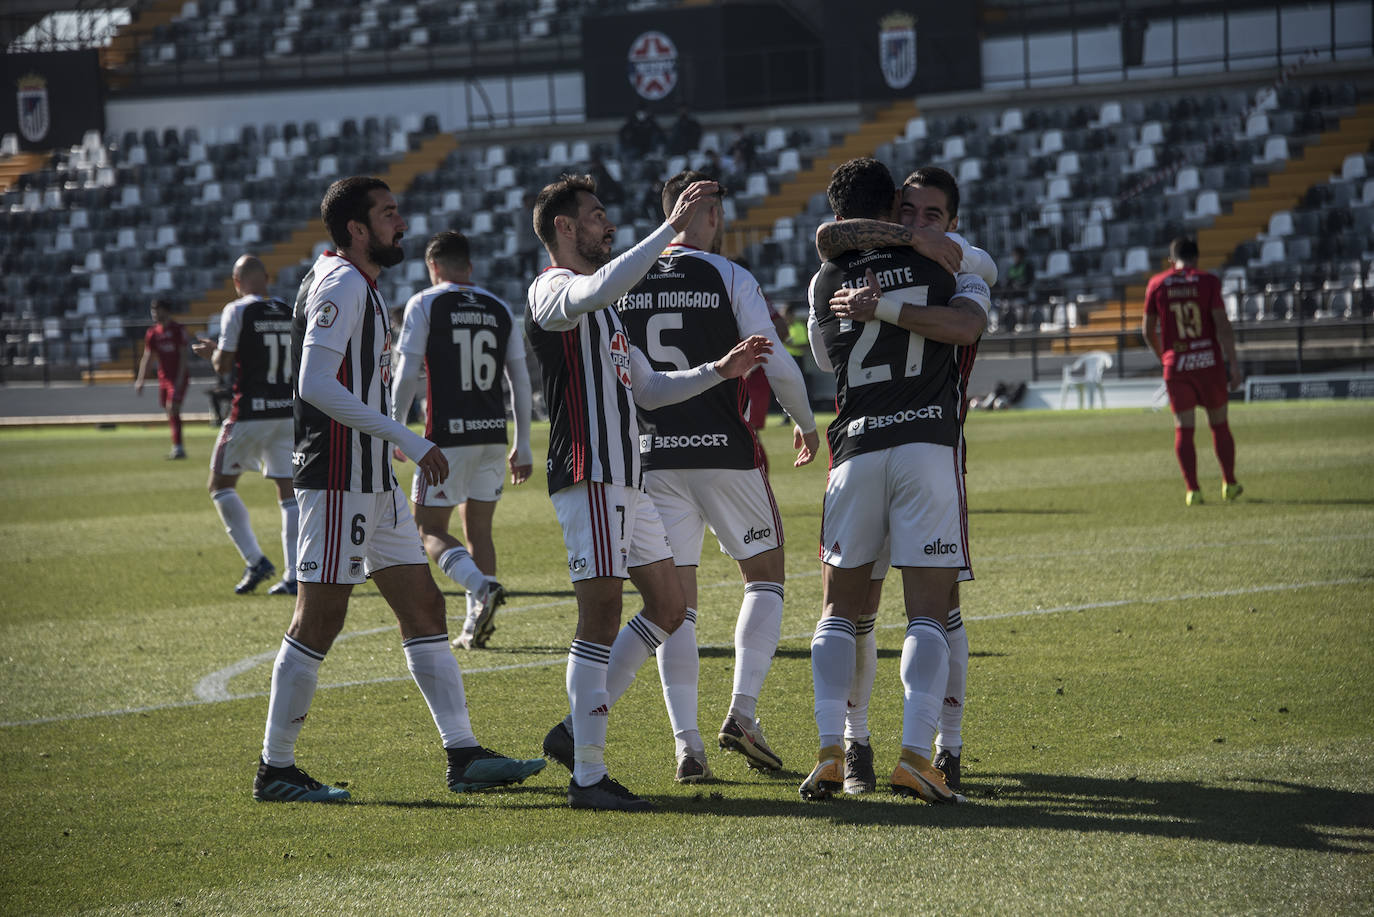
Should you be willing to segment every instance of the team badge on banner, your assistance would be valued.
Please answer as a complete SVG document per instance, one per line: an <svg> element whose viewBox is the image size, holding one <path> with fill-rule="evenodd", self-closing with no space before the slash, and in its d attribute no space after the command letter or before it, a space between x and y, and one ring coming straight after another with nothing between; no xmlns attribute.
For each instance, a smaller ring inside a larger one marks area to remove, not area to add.
<svg viewBox="0 0 1374 917"><path fill-rule="evenodd" d="M879 62L885 82L891 89L903 89L913 81L917 68L915 17L907 13L895 12L879 19Z"/></svg>
<svg viewBox="0 0 1374 917"><path fill-rule="evenodd" d="M27 74L17 81L17 96L20 130L24 138L31 143L38 143L47 135L51 123L48 90L46 80L42 77L35 74Z"/></svg>
<svg viewBox="0 0 1374 917"><path fill-rule="evenodd" d="M666 97L676 86L678 78L677 69L677 47L667 35L658 31L649 31L641 34L632 42L628 56L629 79L638 94L646 100L655 101Z"/></svg>

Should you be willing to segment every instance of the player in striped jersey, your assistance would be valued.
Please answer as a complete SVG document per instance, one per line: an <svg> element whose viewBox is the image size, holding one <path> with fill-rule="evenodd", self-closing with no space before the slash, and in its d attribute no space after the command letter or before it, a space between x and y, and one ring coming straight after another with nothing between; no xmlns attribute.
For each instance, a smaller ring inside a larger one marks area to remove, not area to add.
<svg viewBox="0 0 1374 917"><path fill-rule="evenodd" d="M763 451L741 411L749 396L743 381L716 387L683 403L639 413L640 452L645 471L645 488L663 520L687 603L685 622L657 651L659 670L676 745L678 782L695 783L712 777L698 725L697 570L706 525L715 533L722 551L736 560L746 587L735 630L736 661L731 705L717 736L720 747L741 753L750 767L778 771L783 763L767 742L757 721L756 704L777 646L782 621L784 569L782 522L763 465ZM754 333L769 337L777 353L783 350L767 304L752 273L718 254L726 223L719 194L673 240L644 279L616 304L632 342L645 352L655 369L685 369ZM812 462L820 443L802 374L794 359L780 359L766 363L764 371L785 410L796 419L804 438L795 465ZM665 215L671 211L685 187L708 176L688 170L667 180L661 197Z"/></svg>
<svg viewBox="0 0 1374 917"><path fill-rule="evenodd" d="M469 242L463 234L449 231L436 234L426 247L425 262L433 285L412 297L405 307L393 393L392 417L403 422L413 401L421 362L426 370L426 436L444 449L451 470L447 478L432 488L417 471L412 490L417 525L428 554L443 572L466 589L467 612L463 629L454 644L466 649L483 648L495 628L491 621L497 607L504 602L504 587L495 580L496 554L492 536L492 521L508 458L514 485L524 483L533 468L529 442L531 391L523 341L508 305L485 288L473 284ZM516 433L514 447L506 454L506 413L500 382L503 375L510 392ZM448 531L454 505L459 509L466 546Z"/></svg>
<svg viewBox="0 0 1374 917"><path fill-rule="evenodd" d="M295 765L295 744L313 698L319 666L343 626L352 588L370 576L398 619L407 664L438 728L448 762L447 785L454 792L517 783L544 767L544 759L513 760L482 748L475 739L468 715L461 671L448 641L444 598L436 586L407 503L398 490L390 462L390 442L396 443L433 485L449 472L442 450L389 416L390 314L375 281L383 268L397 265L404 256L399 244L406 227L388 186L378 179L358 176L337 181L329 187L321 205L322 217L338 250L323 253L302 282L295 308L292 332L293 364L298 371L295 393L295 486L301 509L297 605L274 666L262 757L254 784L254 798L277 801L331 801L349 798L348 791L315 781Z"/></svg>
<svg viewBox="0 0 1374 917"><path fill-rule="evenodd" d="M684 620L685 604L662 523L651 500L642 495L636 405L651 409L690 398L729 378L744 376L772 349L767 339L757 335L737 344L724 358L683 371L658 373L630 343L614 303L644 277L664 247L718 191L714 182L696 182L684 190L662 227L614 260L610 255L615 232L588 176L564 176L539 192L532 219L552 263L530 286L526 330L541 365L551 428L546 468L551 498L562 527L578 608L577 630L569 652L567 682L571 714L545 736L544 751L573 771L567 796L572 807L644 811L653 807L609 777L603 758L609 709L632 681L638 668ZM644 598L645 608L620 630L623 579L631 578Z"/></svg>
<svg viewBox="0 0 1374 917"><path fill-rule="evenodd" d="M959 802L928 757L948 673L947 597L960 569L969 565L966 512L958 457L960 392L955 347L975 342L986 324L985 310L965 299L954 300L954 278L939 265L903 246L850 251L823 264L812 284L812 311L837 379L837 418L828 431L832 460L822 523L824 612L812 642L816 719L821 746L816 767L799 788L803 799L826 799L843 786L841 737L855 663L856 623L865 610L870 574L885 542L890 544L891 564L902 569L908 624L901 669L904 703L902 754L891 780L894 789L936 802ZM848 161L836 169L827 192L838 219L891 219L900 199L887 168L871 158Z"/></svg>
<svg viewBox="0 0 1374 917"><path fill-rule="evenodd" d="M292 482L291 458L293 443L292 416L291 309L285 303L268 297L268 274L259 258L246 253L235 262L231 278L240 297L223 308L218 343L200 338L191 345L196 354L210 361L216 373L232 375L232 400L229 416L223 421L212 457L208 487L215 509L247 566L234 592L245 595L276 572L257 542L247 509L235 487L243 470L259 470L276 485L282 520L284 578L269 589L269 594L296 594L296 545L299 513Z"/></svg>
<svg viewBox="0 0 1374 917"><path fill-rule="evenodd" d="M876 245L931 244L947 238L960 246L956 296L967 296L986 311L989 307L989 290L998 277L995 260L957 235L959 196L957 181L945 170L934 166L915 170L904 182L899 213L901 225L859 220L827 224L819 229L816 242L823 257L839 255L842 243L866 247ZM886 555L875 565L865 612L856 623L858 634L856 667L846 711L845 737L846 741L845 793L868 793L876 787L867 711L876 671L877 650L874 629L887 564ZM944 773L950 789L961 789L962 724L969 655L967 632L962 622L959 582L973 579L971 569L964 569L951 590L946 631L950 646L950 667L935 745L934 766ZM977 341L956 351L962 389L965 393L978 345ZM959 407L961 428L967 412L966 396ZM961 459L967 463L961 432ZM824 351L822 343L812 348Z"/></svg>

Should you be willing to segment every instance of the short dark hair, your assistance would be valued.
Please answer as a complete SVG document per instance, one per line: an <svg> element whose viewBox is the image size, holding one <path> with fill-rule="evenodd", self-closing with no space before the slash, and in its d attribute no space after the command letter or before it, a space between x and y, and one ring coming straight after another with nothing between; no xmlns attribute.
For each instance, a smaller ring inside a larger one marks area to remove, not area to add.
<svg viewBox="0 0 1374 917"><path fill-rule="evenodd" d="M886 219L890 217L896 187L890 172L884 164L873 158L864 157L850 160L835 168L827 190L828 203L838 218L842 219L865 218Z"/></svg>
<svg viewBox="0 0 1374 917"><path fill-rule="evenodd" d="M173 311L173 303L169 300L161 298L153 298L150 303L150 310L155 310L159 309L164 310L170 313Z"/></svg>
<svg viewBox="0 0 1374 917"><path fill-rule="evenodd" d="M1169 255L1171 261L1189 263L1197 261L1199 256L1199 249L1195 239L1185 236L1180 236L1173 239L1170 244Z"/></svg>
<svg viewBox="0 0 1374 917"><path fill-rule="evenodd" d="M443 231L434 235L428 243L425 252L425 262L433 262L457 270L465 270L471 266L469 241L463 233L456 231Z"/></svg>
<svg viewBox="0 0 1374 917"><path fill-rule="evenodd" d="M947 208L949 219L957 217L960 197L957 181L951 173L939 167L928 166L916 169L906 179L902 188L912 186L933 188L944 192L947 199Z"/></svg>
<svg viewBox="0 0 1374 917"><path fill-rule="evenodd" d="M714 177L703 172L689 169L681 171L667 180L664 184L661 199L663 211L665 216L670 214L684 190L693 183L701 181L717 181ZM723 186L717 196L724 196Z"/></svg>
<svg viewBox="0 0 1374 917"><path fill-rule="evenodd" d="M371 192L375 190L390 191L389 186L379 178L368 176L352 176L337 181L329 186L320 205L321 215L335 246L339 249L347 248L351 241L347 223L354 221L367 224L369 211L372 205Z"/></svg>
<svg viewBox="0 0 1374 917"><path fill-rule="evenodd" d="M564 173L555 181L545 186L536 197L532 217L535 231L541 242L552 252L556 247L557 233L554 224L555 218L560 215L576 218L578 211L578 196L580 192L596 194L596 181L589 175L576 175Z"/></svg>

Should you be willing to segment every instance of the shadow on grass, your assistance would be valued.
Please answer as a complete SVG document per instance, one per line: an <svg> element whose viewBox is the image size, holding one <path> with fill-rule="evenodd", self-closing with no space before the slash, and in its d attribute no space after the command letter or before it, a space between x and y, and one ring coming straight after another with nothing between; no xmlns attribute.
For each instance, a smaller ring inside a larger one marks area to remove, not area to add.
<svg viewBox="0 0 1374 917"><path fill-rule="evenodd" d="M530 589L506 590L506 597L508 602L515 599L536 598L575 598L575 594L572 588L567 589L535 590ZM440 584L442 594L446 597L461 600L467 595L465 590L454 588L445 588L446 583Z"/></svg>
<svg viewBox="0 0 1374 917"><path fill-rule="evenodd" d="M1087 511L1075 509L1043 508L1038 509L1028 508L993 508L968 509L969 515L1074 515L1083 514Z"/></svg>
<svg viewBox="0 0 1374 917"><path fill-rule="evenodd" d="M1107 832L1169 838L1182 838L1276 848L1361 853L1374 849L1374 794L1326 788L1290 781L1232 778L1213 783L1096 778L1046 774L995 774L964 785L971 804L959 806L934 806L885 794L884 780L879 780L880 792L860 798L838 797L826 802L727 799L704 785L698 793L685 797L656 797L652 801L664 811L743 817L811 816L854 825L897 825ZM800 774L790 784L780 779L794 793Z"/></svg>
<svg viewBox="0 0 1374 917"><path fill-rule="evenodd" d="M1290 500L1255 498L1244 496L1239 502L1249 504L1259 504L1281 506L1374 506L1374 499L1312 499Z"/></svg>
<svg viewBox="0 0 1374 917"><path fill-rule="evenodd" d="M480 804L483 796L500 795L515 795L520 797L518 802L511 803L512 809L529 810L567 809L567 795L566 784L558 786L511 786L451 795L441 799L419 799L407 800L362 798L351 800L341 804L363 807L381 807L414 810L453 810L468 809Z"/></svg>

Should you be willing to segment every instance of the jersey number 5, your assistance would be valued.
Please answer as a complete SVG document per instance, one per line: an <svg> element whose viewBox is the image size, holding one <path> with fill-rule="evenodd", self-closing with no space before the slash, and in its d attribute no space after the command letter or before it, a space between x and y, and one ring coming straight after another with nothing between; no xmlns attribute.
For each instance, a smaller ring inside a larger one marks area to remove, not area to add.
<svg viewBox="0 0 1374 917"><path fill-rule="evenodd" d="M492 389L497 373L497 362L494 355L497 345L496 335L491 330L479 330L475 332L467 328L457 328L452 330L453 342L459 350L460 384L462 390L471 391L475 386L480 392Z"/></svg>

